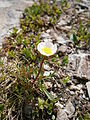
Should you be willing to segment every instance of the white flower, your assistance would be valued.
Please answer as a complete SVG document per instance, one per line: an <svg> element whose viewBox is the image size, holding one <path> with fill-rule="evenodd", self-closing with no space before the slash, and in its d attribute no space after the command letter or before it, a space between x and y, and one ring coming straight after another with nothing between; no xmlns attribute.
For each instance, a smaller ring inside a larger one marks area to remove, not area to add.
<svg viewBox="0 0 90 120"><path fill-rule="evenodd" d="M48 42L42 42L38 44L37 48L40 53L45 56L51 56L55 54L57 50L57 45L47 41Z"/></svg>

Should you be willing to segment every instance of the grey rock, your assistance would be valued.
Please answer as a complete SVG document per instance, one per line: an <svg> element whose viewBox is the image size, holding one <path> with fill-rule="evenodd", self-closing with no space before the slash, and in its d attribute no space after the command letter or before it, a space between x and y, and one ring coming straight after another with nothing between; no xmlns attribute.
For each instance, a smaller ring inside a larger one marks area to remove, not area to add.
<svg viewBox="0 0 90 120"><path fill-rule="evenodd" d="M67 46L66 45L62 45L58 48L58 52L65 53L67 50Z"/></svg>
<svg viewBox="0 0 90 120"><path fill-rule="evenodd" d="M84 93L82 97L85 99L86 97Z"/></svg>
<svg viewBox="0 0 90 120"><path fill-rule="evenodd" d="M67 102L66 107L64 109L62 109L63 108L59 102L55 104L58 110L58 112L57 112L57 117L56 120L69 120L69 118L71 118L73 115L75 111L75 108L71 102L71 101ZM62 107L62 108L61 108Z"/></svg>
<svg viewBox="0 0 90 120"><path fill-rule="evenodd" d="M65 26L60 28L63 30L68 31L70 31L72 28L72 26Z"/></svg>
<svg viewBox="0 0 90 120"><path fill-rule="evenodd" d="M66 106L65 110L69 118L71 118L75 111L75 109L72 103L69 101L66 105Z"/></svg>
<svg viewBox="0 0 90 120"><path fill-rule="evenodd" d="M59 97L60 101L64 101L64 100L61 96L60 99Z"/></svg>
<svg viewBox="0 0 90 120"><path fill-rule="evenodd" d="M44 64L44 66L43 66L45 70L50 71L48 70L52 70L51 69L48 64Z"/></svg>
<svg viewBox="0 0 90 120"><path fill-rule="evenodd" d="M46 38L42 40L45 42L52 42L52 39L48 39Z"/></svg>
<svg viewBox="0 0 90 120"><path fill-rule="evenodd" d="M83 85L82 84L78 84L77 86L80 91L83 87Z"/></svg>
<svg viewBox="0 0 90 120"><path fill-rule="evenodd" d="M51 31L51 29L46 30L47 33L49 34Z"/></svg>
<svg viewBox="0 0 90 120"><path fill-rule="evenodd" d="M71 85L70 88L70 90L79 90L79 88L77 86L73 85Z"/></svg>
<svg viewBox="0 0 90 120"><path fill-rule="evenodd" d="M49 76L49 75L54 73L54 71L50 70L52 71L45 71L43 75L44 76Z"/></svg>
<svg viewBox="0 0 90 120"><path fill-rule="evenodd" d="M75 2L75 6L76 5L81 8L83 7L83 9L89 9L90 5L90 2L86 0L83 0L84 3L79 2L81 3L77 2ZM86 5L86 3L87 3L87 4Z"/></svg>
<svg viewBox="0 0 90 120"><path fill-rule="evenodd" d="M56 120L69 120L67 115L64 109L61 109L59 106L58 108L57 116Z"/></svg>
<svg viewBox="0 0 90 120"><path fill-rule="evenodd" d="M66 41L62 36L58 36L56 37L57 43L61 44L65 44L66 42Z"/></svg>
<svg viewBox="0 0 90 120"><path fill-rule="evenodd" d="M14 26L19 27L19 19L21 16L22 11L23 13L24 8L28 7L26 6L31 6L33 4L33 0L18 0L20 1L16 0L0 0L0 43L4 41L4 37L8 36L10 31L11 31Z"/></svg>
<svg viewBox="0 0 90 120"><path fill-rule="evenodd" d="M46 38L50 39L52 37L47 33L44 32L40 35L42 36L40 37L45 39Z"/></svg>
<svg viewBox="0 0 90 120"><path fill-rule="evenodd" d="M52 87L52 83L50 82L44 82L44 84L46 88L47 89L53 88Z"/></svg>
<svg viewBox="0 0 90 120"><path fill-rule="evenodd" d="M67 22L64 20L60 20L61 21L57 24L60 26L65 25L67 25Z"/></svg>
<svg viewBox="0 0 90 120"><path fill-rule="evenodd" d="M84 92L81 88L80 93L80 94L84 94Z"/></svg>
<svg viewBox="0 0 90 120"><path fill-rule="evenodd" d="M57 98L56 92L55 94L52 90L50 93L54 98Z"/></svg>
<svg viewBox="0 0 90 120"><path fill-rule="evenodd" d="M71 40L66 40L60 35L58 36L54 34L54 36L58 44L65 45L69 43L73 43L72 42Z"/></svg>
<svg viewBox="0 0 90 120"><path fill-rule="evenodd" d="M48 33L42 32L41 36L40 36L42 40L42 41L47 42L47 41L52 42L52 36L49 34L49 32ZM48 30L49 31L49 30Z"/></svg>
<svg viewBox="0 0 90 120"><path fill-rule="evenodd" d="M71 72L73 77L74 76L78 78L80 78L84 80L86 80L84 79L90 80L90 54L80 53L78 54L70 54L68 58L69 62L67 70L70 74Z"/></svg>
<svg viewBox="0 0 90 120"><path fill-rule="evenodd" d="M70 94L72 95L76 94L72 91L70 91Z"/></svg>
<svg viewBox="0 0 90 120"><path fill-rule="evenodd" d="M9 1L5 1L1 0L0 3L0 8L7 8L11 6L12 5Z"/></svg>
<svg viewBox="0 0 90 120"><path fill-rule="evenodd" d="M90 99L90 81L86 83L86 85L89 97Z"/></svg>
<svg viewBox="0 0 90 120"><path fill-rule="evenodd" d="M59 102L55 103L55 106L62 108L64 108L64 106L58 101Z"/></svg>
<svg viewBox="0 0 90 120"><path fill-rule="evenodd" d="M79 90L80 91L82 89L83 85L81 84L76 85L72 84L70 87L71 90Z"/></svg>

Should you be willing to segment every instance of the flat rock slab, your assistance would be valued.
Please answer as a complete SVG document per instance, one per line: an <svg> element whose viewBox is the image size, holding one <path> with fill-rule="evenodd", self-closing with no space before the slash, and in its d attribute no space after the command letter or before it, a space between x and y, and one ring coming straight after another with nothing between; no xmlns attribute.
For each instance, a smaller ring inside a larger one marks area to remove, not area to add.
<svg viewBox="0 0 90 120"><path fill-rule="evenodd" d="M81 53L79 54L70 54L69 57L69 63L68 70L70 74L71 72L73 77L74 76L78 78L80 78L84 80L87 79L85 80L90 80L90 54Z"/></svg>
<svg viewBox="0 0 90 120"><path fill-rule="evenodd" d="M90 99L90 81L86 83L86 85L89 97Z"/></svg>
<svg viewBox="0 0 90 120"><path fill-rule="evenodd" d="M31 6L33 4L33 0L0 0L0 45L2 42L4 37L8 35L11 29L15 26L19 27L19 19L21 16L21 14L23 11L27 6Z"/></svg>

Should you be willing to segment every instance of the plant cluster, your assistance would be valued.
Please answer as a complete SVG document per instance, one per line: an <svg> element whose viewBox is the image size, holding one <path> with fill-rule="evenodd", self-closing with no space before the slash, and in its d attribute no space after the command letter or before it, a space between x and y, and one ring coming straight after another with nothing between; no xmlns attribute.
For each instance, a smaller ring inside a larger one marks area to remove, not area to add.
<svg viewBox="0 0 90 120"><path fill-rule="evenodd" d="M31 116L32 120L37 119L54 120L56 115L56 111L54 109L54 105L57 100L53 98L53 97L49 92L45 86L44 84L44 80L47 79L51 79L51 76L53 76L53 74L47 77L46 79L43 75L43 68L39 76L39 78L37 82L33 85L32 82L35 78L37 76L37 72L39 68L39 63L41 62L42 58L37 51L37 46L40 41L40 32L44 29L45 30L50 27L54 27L53 26L56 22L61 14L61 11L57 6L55 2L51 5L47 4L49 3L42 4L41 2L39 5L35 3L34 2L33 6L25 9L23 14L23 18L20 19L20 24L21 28L20 30L15 27L14 27L12 32L8 38L7 39L8 43L6 44L5 49L1 49L1 54L4 50L5 54L5 57L0 58L0 73L1 71L0 80L0 87L1 95L2 99L4 99L0 104L0 114L1 120L10 119L14 117L14 119L21 119L25 116L27 119ZM57 59L55 58L57 57L53 57L52 64L54 64L53 60ZM30 108L27 112L28 107L30 107ZM46 64L47 60L45 60ZM31 112L31 113L28 112L32 111Z"/></svg>
<svg viewBox="0 0 90 120"><path fill-rule="evenodd" d="M89 21L85 24L87 25L83 25L83 23L81 20L80 25L77 31L75 30L73 31L75 31L72 35L71 33L70 39L73 40L75 46L79 46L77 47L88 49L90 45L90 35L89 30L90 24L90 20L87 20Z"/></svg>
<svg viewBox="0 0 90 120"><path fill-rule="evenodd" d="M49 2L47 2L44 4L40 3L40 5L38 5L35 3L31 6L33 7L26 8L24 11L22 19L20 21L21 27L23 30L23 32L33 32L35 33L42 30L43 28L46 29L47 29L49 25L49 27L54 25L61 14L62 13L60 9L57 7L56 3L55 3L51 5L47 3Z"/></svg>

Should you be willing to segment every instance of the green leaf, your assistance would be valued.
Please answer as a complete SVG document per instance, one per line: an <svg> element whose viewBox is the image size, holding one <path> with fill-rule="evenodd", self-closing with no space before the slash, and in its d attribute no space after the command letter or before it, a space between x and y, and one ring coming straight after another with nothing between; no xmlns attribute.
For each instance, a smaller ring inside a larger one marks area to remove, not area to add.
<svg viewBox="0 0 90 120"><path fill-rule="evenodd" d="M52 115L52 120L55 120L55 115Z"/></svg>
<svg viewBox="0 0 90 120"><path fill-rule="evenodd" d="M71 39L74 43L75 45L77 41L77 38L75 34L71 34L70 37L70 41Z"/></svg>
<svg viewBox="0 0 90 120"><path fill-rule="evenodd" d="M0 64L1 68L3 66L3 62L0 57Z"/></svg>
<svg viewBox="0 0 90 120"><path fill-rule="evenodd" d="M39 109L43 110L44 108L43 103L44 105L44 100L43 100L40 98L38 98L38 105Z"/></svg>
<svg viewBox="0 0 90 120"><path fill-rule="evenodd" d="M22 56L23 55L28 59L30 59L34 61L36 58L36 57L32 51L34 50L30 48L24 48L21 52Z"/></svg>
<svg viewBox="0 0 90 120"><path fill-rule="evenodd" d="M65 77L62 81L65 85L69 80L69 77L67 77L69 76Z"/></svg>
<svg viewBox="0 0 90 120"><path fill-rule="evenodd" d="M52 114L53 104L52 102L49 104L48 105L47 113L50 115Z"/></svg>
<svg viewBox="0 0 90 120"><path fill-rule="evenodd" d="M45 93L49 100L51 100L53 102L57 101L53 98L53 97L47 90L44 84L41 85L41 90Z"/></svg>
<svg viewBox="0 0 90 120"><path fill-rule="evenodd" d="M90 113L87 113L86 115L85 113L84 120L90 120Z"/></svg>
<svg viewBox="0 0 90 120"><path fill-rule="evenodd" d="M81 0L76 0L77 2L81 2Z"/></svg>
<svg viewBox="0 0 90 120"><path fill-rule="evenodd" d="M2 104L0 104L0 112L3 112L4 108L4 105Z"/></svg>
<svg viewBox="0 0 90 120"><path fill-rule="evenodd" d="M18 45L21 45L24 38L23 37L22 32L18 33L18 34L16 38L16 41Z"/></svg>
<svg viewBox="0 0 90 120"><path fill-rule="evenodd" d="M82 116L80 116L76 119L79 120L83 120Z"/></svg>
<svg viewBox="0 0 90 120"><path fill-rule="evenodd" d="M11 51L8 51L8 56L11 58L15 58L16 52L15 53L12 49Z"/></svg>
<svg viewBox="0 0 90 120"><path fill-rule="evenodd" d="M62 60L63 65L67 65L68 63L68 56L64 56L63 61Z"/></svg>
<svg viewBox="0 0 90 120"><path fill-rule="evenodd" d="M18 29L15 27L13 27L13 32L12 30L11 36L16 36L17 34Z"/></svg>
<svg viewBox="0 0 90 120"><path fill-rule="evenodd" d="M23 43L26 47L29 43L29 40L28 39L24 39Z"/></svg>

